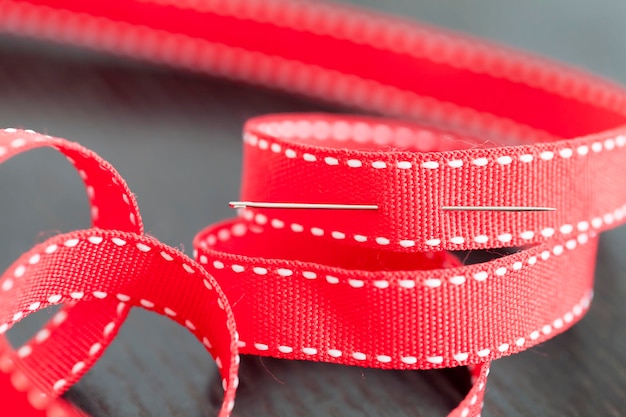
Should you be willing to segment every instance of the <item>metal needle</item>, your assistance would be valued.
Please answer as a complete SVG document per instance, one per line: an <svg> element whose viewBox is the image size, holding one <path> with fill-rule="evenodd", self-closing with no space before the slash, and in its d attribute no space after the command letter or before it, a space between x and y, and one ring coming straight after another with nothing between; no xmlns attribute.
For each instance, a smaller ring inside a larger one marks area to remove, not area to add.
<svg viewBox="0 0 626 417"><path fill-rule="evenodd" d="M237 201L229 202L229 205L233 208L253 208L288 209L325 209L348 210L378 210L378 205L356 204L336 204L314 203L283 203L261 202Z"/></svg>
<svg viewBox="0 0 626 417"><path fill-rule="evenodd" d="M533 212L552 211L556 211L556 208L550 207L539 207L509 206L443 206L441 209L444 211L490 211L513 212Z"/></svg>
<svg viewBox="0 0 626 417"><path fill-rule="evenodd" d="M240 201L232 201L228 203L233 208L256 208L279 209L313 209L336 210L376 210L380 207L376 205L364 204L344 204L314 203L262 202ZM444 206L440 209L444 211L475 211L508 212L531 212L554 211L557 209L552 207L518 206Z"/></svg>

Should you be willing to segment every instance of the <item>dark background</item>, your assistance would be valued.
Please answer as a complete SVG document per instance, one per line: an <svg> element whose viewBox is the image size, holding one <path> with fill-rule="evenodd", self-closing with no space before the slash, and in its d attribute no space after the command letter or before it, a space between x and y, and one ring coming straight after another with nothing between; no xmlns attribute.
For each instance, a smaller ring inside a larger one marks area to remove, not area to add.
<svg viewBox="0 0 626 417"><path fill-rule="evenodd" d="M285 111L339 111L327 105L267 90L72 49L0 36L0 126L28 128L78 141L99 153L117 167L138 197L147 231L169 244L183 248L189 255L193 234L207 224L233 215L225 202L237 197L240 174L240 131L245 120L255 115ZM626 333L624 329L626 285L626 231L622 228L602 235L597 270L596 300L586 318L568 332L526 352L496 361L489 380L484 416L626 416ZM222 389L212 360L192 336L163 317L135 309L106 356L67 395L96 417L159 417L215 415ZM463 397L456 372L395 372L247 357L243 361L235 416L444 416ZM618 0L587 1L409 0L361 0L352 2L405 15L548 55L626 83L626 2ZM64 159L52 151L41 150L13 159L0 168L0 268L6 268L19 254L54 233L89 227L88 207L82 183ZM37 320L28 320L10 334L17 343L34 332ZM42 312L37 319L49 317L52 312Z"/></svg>

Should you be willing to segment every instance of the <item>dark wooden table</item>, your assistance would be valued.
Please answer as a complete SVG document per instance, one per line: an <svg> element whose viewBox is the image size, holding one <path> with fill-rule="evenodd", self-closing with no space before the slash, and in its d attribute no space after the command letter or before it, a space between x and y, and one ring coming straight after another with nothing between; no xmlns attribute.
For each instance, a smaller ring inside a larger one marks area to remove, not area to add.
<svg viewBox="0 0 626 417"><path fill-rule="evenodd" d="M76 140L97 151L117 167L138 196L147 231L169 244L189 250L194 232L210 223L233 215L224 203L238 195L242 123L251 116L280 111L347 111L272 91L49 45L3 37L0 41L0 126L21 126ZM626 416L626 334L623 323L626 318L626 231L622 228L603 235L598 257L596 299L587 317L568 332L526 352L496 362L489 381L484 416ZM444 416L462 397L468 381L464 371L399 372L247 357L243 358L236 416ZM115 343L91 372L67 394L94 417L160 417L213 415L221 400L221 389L212 360L190 334L162 317L139 310L133 312ZM492 0L404 1L361 0L365 4L434 22L547 54L581 65L626 82L626 2L612 1L503 2ZM0 267L6 267L22 252L55 232L89 227L87 201L80 180L61 156L44 149L12 160L0 169ZM10 332L15 344L26 339L51 312L46 310Z"/></svg>

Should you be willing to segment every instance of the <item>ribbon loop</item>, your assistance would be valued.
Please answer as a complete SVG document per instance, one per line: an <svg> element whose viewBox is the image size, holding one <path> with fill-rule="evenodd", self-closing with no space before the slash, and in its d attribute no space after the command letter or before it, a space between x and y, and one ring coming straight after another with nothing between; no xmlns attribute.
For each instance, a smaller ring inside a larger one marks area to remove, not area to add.
<svg viewBox="0 0 626 417"><path fill-rule="evenodd" d="M213 278L200 266L175 249L142 235L143 228L136 201L124 181L110 165L92 152L74 143L31 132L6 129L0 132L0 163L19 153L42 146L51 146L63 153L76 168L85 183L92 210L94 229L57 236L33 248L10 266L0 280L0 345L1 385L9 384L20 391L27 391L25 396L16 396L9 404L13 411L46 409L49 417L79 416L81 412L58 398L92 366L112 341L132 306L152 309L177 321L195 334L218 361L226 393L220 416L228 415L232 409L237 382L238 360L235 323L228 301ZM15 352L3 335L12 324L41 309L58 303L67 303L36 336ZM106 230L116 226L123 230Z"/></svg>
<svg viewBox="0 0 626 417"><path fill-rule="evenodd" d="M120 313L125 313L129 307L140 307L166 316L185 327L194 334L213 356L218 364L226 393L220 416L227 416L232 409L237 380L238 359L236 326L228 301L213 278L201 266L178 251L149 237L126 232L91 229L56 236L35 247L16 261L8 270L24 269L19 279L2 294L6 300L0 307L0 333L6 332L12 324L40 309L63 302L92 303L95 307L105 300L116 304ZM82 360L84 354L90 357L100 356L112 340L111 336L119 322L113 317L102 328L91 322L91 317L73 319L73 340L98 340L84 353L79 345L70 347L61 358L47 357L48 361L82 359L72 364L69 376L54 382L51 395L46 392L47 386L40 386L37 379L31 380L28 364L20 362L20 352L11 358L12 381L17 373L26 377L24 388L54 398L76 380L76 376L85 372L94 361ZM46 370L41 363L34 371ZM37 256L38 262L28 262ZM7 276L1 282L7 282Z"/></svg>
<svg viewBox="0 0 626 417"><path fill-rule="evenodd" d="M71 303L64 306L61 310L41 331L18 352L8 349L5 354L13 361L19 363L25 376L40 389L43 394L50 396L58 395L63 390L55 390L53 386L58 380L69 380L68 386L79 378L101 354L87 355L89 348L104 337L107 343L114 337L128 312L127 308L120 308L116 302L104 301L97 303ZM91 208L91 216L94 227L119 229L142 234L143 227L137 204L134 196L118 172L108 163L91 151L75 143L30 131L10 129L0 130L0 163L24 152L41 147L52 147L62 153L75 168L85 184L87 194ZM4 296L17 285L23 277L26 266L39 262L40 254L34 254L27 262L4 274L0 294ZM76 338L77 326L88 325L102 328L112 320L115 325L106 336L99 334L95 338L87 331L88 337ZM54 362L56 366L42 369L41 364ZM79 362L84 363L83 369L73 369L74 364ZM80 353L84 356L80 358L72 357L68 352Z"/></svg>

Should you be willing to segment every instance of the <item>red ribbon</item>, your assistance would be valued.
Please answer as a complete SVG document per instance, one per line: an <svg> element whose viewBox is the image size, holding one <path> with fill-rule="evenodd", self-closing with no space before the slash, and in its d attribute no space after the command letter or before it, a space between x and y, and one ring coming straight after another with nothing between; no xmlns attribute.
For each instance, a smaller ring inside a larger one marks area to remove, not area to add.
<svg viewBox="0 0 626 417"><path fill-rule="evenodd" d="M427 369L469 365L476 383L451 416L479 416L490 360L526 349L569 328L587 309L591 300L597 235L624 221L626 193L615 178L624 178L626 95L614 86L568 68L397 19L343 6L276 1L112 1L104 3L63 0L0 1L0 29L92 47L281 88L388 114L421 120L420 125L382 119L314 114L267 116L249 121L245 128L242 200L279 202L376 204L377 211L243 210L238 217L207 228L195 238L196 261L144 234L133 193L110 165L79 145L30 132L6 129L0 133L0 162L34 147L52 146L68 157L85 182L92 209L93 228L53 237L20 257L0 279L0 334L29 314L53 304L66 304L59 314L29 342L15 351L0 337L0 391L18 390L6 400L15 415L56 417L83 414L60 397L104 352L132 307L142 307L170 317L193 332L215 358L223 379L225 397L220 416L231 414L237 383L238 353L393 369ZM521 246L520 252L481 264L463 266L449 251ZM548 206L557 211L520 213L443 211L442 206Z"/></svg>

